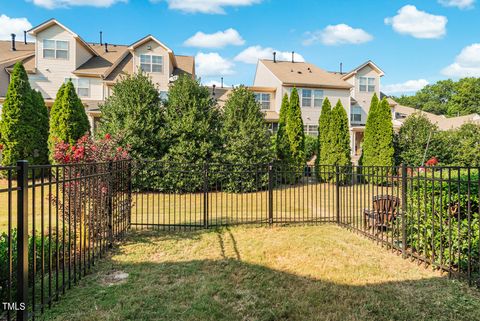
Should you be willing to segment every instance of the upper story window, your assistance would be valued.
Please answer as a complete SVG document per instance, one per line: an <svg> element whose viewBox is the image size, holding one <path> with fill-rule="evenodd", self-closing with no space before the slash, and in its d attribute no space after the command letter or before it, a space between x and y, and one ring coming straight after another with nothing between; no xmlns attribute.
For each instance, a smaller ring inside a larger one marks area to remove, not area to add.
<svg viewBox="0 0 480 321"><path fill-rule="evenodd" d="M260 104L262 110L269 110L271 105L270 104L270 94L268 93L254 93L256 101Z"/></svg>
<svg viewBox="0 0 480 321"><path fill-rule="evenodd" d="M56 40L45 40L47 39L43 40L43 58L52 59L62 59L67 60L69 56L69 43L68 41Z"/></svg>
<svg viewBox="0 0 480 321"><path fill-rule="evenodd" d="M140 55L140 66L143 71L150 73L162 73L163 71L163 58L162 56L150 55Z"/></svg>
<svg viewBox="0 0 480 321"><path fill-rule="evenodd" d="M324 94L323 90L302 89L300 90L301 96L301 107L305 108L306 107L310 107L321 108L323 103Z"/></svg>
<svg viewBox="0 0 480 321"><path fill-rule="evenodd" d="M89 97L90 95L90 83L89 79L81 78L65 78L65 83L71 80L76 90L78 96L81 98Z"/></svg>
<svg viewBox="0 0 480 321"><path fill-rule="evenodd" d="M375 92L375 78L369 77L360 77L359 80L359 88L360 92Z"/></svg>
<svg viewBox="0 0 480 321"><path fill-rule="evenodd" d="M354 123L358 123L362 121L362 108L357 106L355 106L351 108L351 122Z"/></svg>
<svg viewBox="0 0 480 321"><path fill-rule="evenodd" d="M304 133L310 135L314 136L318 136L319 131L318 133L319 126L317 125L304 125Z"/></svg>

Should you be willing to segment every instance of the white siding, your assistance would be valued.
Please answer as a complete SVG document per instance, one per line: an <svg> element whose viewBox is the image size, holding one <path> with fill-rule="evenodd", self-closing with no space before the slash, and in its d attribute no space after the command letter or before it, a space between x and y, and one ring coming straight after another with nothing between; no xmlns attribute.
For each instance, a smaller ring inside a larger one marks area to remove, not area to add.
<svg viewBox="0 0 480 321"><path fill-rule="evenodd" d="M266 66L260 61L257 63L257 67L253 87L267 87L276 88L276 93L274 96L273 102L274 106L274 110L279 113L281 105L282 99L284 93L282 89L282 84Z"/></svg>
<svg viewBox="0 0 480 321"><path fill-rule="evenodd" d="M363 108L366 114L368 114L372 97L373 97L374 92L361 92L359 88L359 78L364 77L375 78L375 92L379 98L380 96L380 76L377 71L373 69L368 65L363 68L357 72L357 74L353 77L354 81L355 88L354 97L357 101L359 105Z"/></svg>
<svg viewBox="0 0 480 321"><path fill-rule="evenodd" d="M169 58L167 50L154 41L148 41L148 42L136 48L133 56L134 62L134 72L137 72L140 66L140 55L145 54L150 55L163 56L163 72L159 73L148 73L151 77L153 82L158 85L159 91L168 91L169 79L171 74L173 70L173 65ZM151 50L148 50L150 46Z"/></svg>

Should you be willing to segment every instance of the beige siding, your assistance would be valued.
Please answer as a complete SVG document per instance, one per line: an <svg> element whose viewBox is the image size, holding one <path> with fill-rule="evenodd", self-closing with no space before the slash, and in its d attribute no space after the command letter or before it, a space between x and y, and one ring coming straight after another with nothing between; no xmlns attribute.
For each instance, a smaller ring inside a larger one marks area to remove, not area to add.
<svg viewBox="0 0 480 321"><path fill-rule="evenodd" d="M148 42L136 48L133 56L134 62L134 66L135 72L139 69L140 65L140 55L144 54L162 56L163 58L163 72L159 73L148 73L151 77L153 82L158 85L159 91L168 91L169 79L173 67L172 63L169 58L167 50L154 41L148 41ZM149 46L151 49L150 51Z"/></svg>
<svg viewBox="0 0 480 321"><path fill-rule="evenodd" d="M6 65L4 64L0 64L0 97L5 97L8 88L9 80L9 76L5 69L5 67L6 67L12 63L10 63Z"/></svg>
<svg viewBox="0 0 480 321"><path fill-rule="evenodd" d="M88 50L86 49L84 45L83 45L79 42L77 42L76 47L76 68L80 67L82 65L86 62L91 58L93 57L92 53Z"/></svg>
<svg viewBox="0 0 480 321"><path fill-rule="evenodd" d="M282 84L264 64L260 61L258 61L253 87L269 87L276 88L276 93L274 96L273 102L274 106L274 110L279 113L284 92L283 91Z"/></svg>
<svg viewBox="0 0 480 321"><path fill-rule="evenodd" d="M375 78L375 92L379 98L380 96L380 76L377 71L373 69L368 65L363 68L357 72L357 74L353 77L354 81L355 88L354 97L357 101L359 105L363 108L366 114L368 114L370 103L374 93L368 92L360 92L359 87L359 77L370 77Z"/></svg>

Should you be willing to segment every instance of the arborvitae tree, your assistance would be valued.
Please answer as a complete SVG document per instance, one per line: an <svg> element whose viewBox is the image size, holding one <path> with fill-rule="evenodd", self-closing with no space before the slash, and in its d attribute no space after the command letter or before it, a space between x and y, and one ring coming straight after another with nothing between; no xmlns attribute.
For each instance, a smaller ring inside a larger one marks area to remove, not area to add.
<svg viewBox="0 0 480 321"><path fill-rule="evenodd" d="M296 88L293 88L290 98L290 107L287 114L286 125L286 131L289 139L290 147L290 165L292 166L292 170L299 176L303 175L303 171L305 163L305 137L300 105L298 92Z"/></svg>
<svg viewBox="0 0 480 321"><path fill-rule="evenodd" d="M49 147L52 153L56 141L60 140L70 144L74 143L85 134L89 132L90 128L89 122L83 104L77 95L73 82L69 81L67 83L62 85L57 93L55 101L51 109L50 116L50 124Z"/></svg>
<svg viewBox="0 0 480 321"><path fill-rule="evenodd" d="M339 100L332 110L330 119L331 125L331 133L329 146L330 148L327 159L329 165L347 166L351 165L351 158L350 139L348 117L346 112L340 100Z"/></svg>
<svg viewBox="0 0 480 321"><path fill-rule="evenodd" d="M41 93L33 89L32 94L32 99L34 110L35 117L32 124L35 128L36 132L35 137L36 146L33 157L36 164L48 164L48 148L49 126L49 115L48 110L45 104L44 99Z"/></svg>
<svg viewBox="0 0 480 321"><path fill-rule="evenodd" d="M391 167L394 165L394 150L393 141L394 135L392 119L391 110L388 100L384 98L379 105L378 114L378 123L379 125L377 133L378 136L377 141L377 151L376 164L380 166Z"/></svg>
<svg viewBox="0 0 480 321"><path fill-rule="evenodd" d="M327 165L324 160L327 160L330 147L330 140L329 138L331 134L331 104L328 98L325 98L323 102L321 113L319 120L319 126L318 128L319 134L317 138L318 141L317 146L318 150L317 153L317 157L315 162L317 178L320 179L321 177L321 173L326 171L319 165Z"/></svg>
<svg viewBox="0 0 480 321"><path fill-rule="evenodd" d="M270 133L266 124L262 113L253 93L244 86L240 86L232 91L227 100L224 107L223 124L221 132L221 136L224 147L222 153L222 161L227 164L235 164L225 177L223 188L228 191L237 192L248 192L255 191L265 186L268 182L268 175L264 172L259 174L257 164L266 164L272 160L272 154L270 148Z"/></svg>
<svg viewBox="0 0 480 321"><path fill-rule="evenodd" d="M24 159L34 163L34 150L39 147L37 144L38 140L36 127L31 125L35 122L35 111L32 90L29 83L27 74L21 62L17 62L14 66L3 106L0 124L1 141L4 146L2 160L2 164L6 166L14 165L16 161Z"/></svg>
<svg viewBox="0 0 480 321"><path fill-rule="evenodd" d="M166 103L165 124L165 141L168 145L168 150L162 160L172 166L182 166L186 168L199 167L206 163L218 161L221 145L220 135L221 122L219 110L215 105L209 90L192 77L181 76L170 89ZM195 191L203 188L203 177L192 175L185 175L173 172L165 173L164 187L173 188L178 191Z"/></svg>
<svg viewBox="0 0 480 321"><path fill-rule="evenodd" d="M275 142L276 146L277 159L283 163L287 163L289 161L290 153L290 144L287 132L286 131L286 125L287 117L289 110L290 106L289 99L287 94L285 94L282 100L282 103L280 111L279 118L278 130L276 134L276 138Z"/></svg>
<svg viewBox="0 0 480 321"><path fill-rule="evenodd" d="M166 146L162 137L162 129L164 126L163 107L157 89L149 76L140 71L140 72L127 76L114 85L112 94L100 108L102 113L99 131L101 135L110 134L116 137L122 145L129 145L132 157L140 159L145 159L158 160L164 155Z"/></svg>
<svg viewBox="0 0 480 321"><path fill-rule="evenodd" d="M376 93L372 98L366 124L364 138L362 148L362 154L361 158L363 166L375 166L375 158L377 154L377 150L376 150L378 135L377 137L378 127L378 117L379 101Z"/></svg>

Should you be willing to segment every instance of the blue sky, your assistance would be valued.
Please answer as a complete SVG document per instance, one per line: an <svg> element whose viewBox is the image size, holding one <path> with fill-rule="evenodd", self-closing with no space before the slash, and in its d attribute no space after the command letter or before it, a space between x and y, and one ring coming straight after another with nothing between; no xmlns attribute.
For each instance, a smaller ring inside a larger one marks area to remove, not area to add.
<svg viewBox="0 0 480 321"><path fill-rule="evenodd" d="M105 41L110 43L129 44L148 34L152 34L179 54L195 55L197 59L197 71L204 84L219 80L222 75L226 84L252 84L255 70L254 61L260 57L271 57L272 50L288 53L294 51L300 54L297 58L306 60L328 70L338 70L341 61L346 71L370 59L382 68L386 75L383 80L384 89L392 93L411 92L439 79L480 76L480 10L474 0L324 0L320 1L258 0L0 0L0 38L8 39L10 33L15 32L21 37L22 30L30 25L34 26L50 18L55 18L76 32L89 42L97 42L99 30L103 31Z"/></svg>

